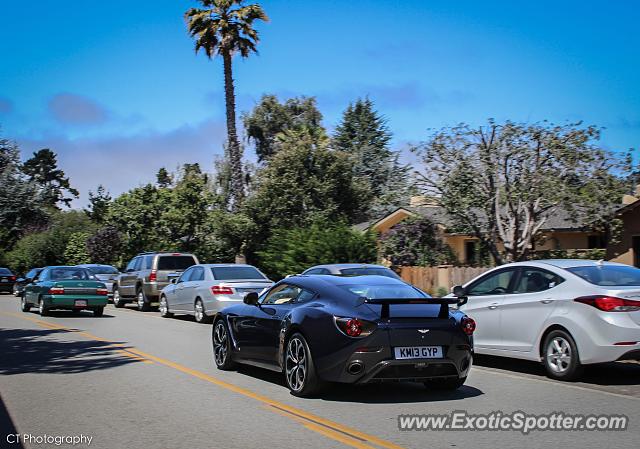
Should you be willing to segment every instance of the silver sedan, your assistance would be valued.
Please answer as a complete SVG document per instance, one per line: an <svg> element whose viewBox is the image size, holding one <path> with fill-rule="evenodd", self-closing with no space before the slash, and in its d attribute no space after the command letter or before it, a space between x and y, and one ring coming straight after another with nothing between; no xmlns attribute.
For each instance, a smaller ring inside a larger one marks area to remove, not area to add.
<svg viewBox="0 0 640 449"><path fill-rule="evenodd" d="M184 314L193 315L197 322L204 323L210 322L212 317L222 308L243 301L244 296L250 292L260 293L274 283L254 266L241 264L199 264L191 267L182 273L179 278L175 279L161 291L159 308L161 316L170 317L174 314Z"/></svg>

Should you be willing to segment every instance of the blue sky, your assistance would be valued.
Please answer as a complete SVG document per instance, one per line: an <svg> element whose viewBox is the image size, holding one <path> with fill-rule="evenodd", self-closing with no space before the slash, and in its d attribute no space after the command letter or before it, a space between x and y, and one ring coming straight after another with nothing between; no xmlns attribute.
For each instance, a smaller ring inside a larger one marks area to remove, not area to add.
<svg viewBox="0 0 640 449"><path fill-rule="evenodd" d="M261 26L260 54L234 63L239 111L249 110L263 93L276 93L282 98L297 95L316 96L328 129L334 128L348 102L369 94L394 133L394 147L400 150L427 137L430 129L463 122L480 125L488 118L532 122L546 119L558 123L578 120L604 127L601 144L608 149L621 150L640 146L640 5L637 1L498 1L266 0L261 3L272 20ZM161 165L173 169L183 162L198 162L210 169L215 154L221 154L225 128L221 61L194 54L192 41L187 36L182 13L197 2L177 0L87 2L40 0L36 2L3 2L0 32L0 133L19 142L24 154L47 146L59 154L60 164L83 194L78 206L86 202L87 192L102 182L114 195L152 179Z"/></svg>

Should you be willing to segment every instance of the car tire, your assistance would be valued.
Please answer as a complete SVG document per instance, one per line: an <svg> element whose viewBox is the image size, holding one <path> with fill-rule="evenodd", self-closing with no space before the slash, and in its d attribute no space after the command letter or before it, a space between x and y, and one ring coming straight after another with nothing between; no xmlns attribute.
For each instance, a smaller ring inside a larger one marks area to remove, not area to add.
<svg viewBox="0 0 640 449"><path fill-rule="evenodd" d="M289 338L285 346L284 363L284 367L285 381L292 395L299 397L311 397L320 392L324 384L317 375L312 355L305 338L301 333L294 333Z"/></svg>
<svg viewBox="0 0 640 449"><path fill-rule="evenodd" d="M31 308L31 306L26 300L25 296L23 295L21 299L21 311L24 312L30 312Z"/></svg>
<svg viewBox="0 0 640 449"><path fill-rule="evenodd" d="M542 351L543 362L548 376L554 379L567 381L574 380L581 376L583 370L583 366L580 362L577 346L573 338L568 332L559 329L551 332L545 338Z"/></svg>
<svg viewBox="0 0 640 449"><path fill-rule="evenodd" d="M40 316L48 316L50 313L49 314L49 310L45 305L44 301L41 297L38 302L38 304L39 312Z"/></svg>
<svg viewBox="0 0 640 449"><path fill-rule="evenodd" d="M98 307L100 308L93 309L93 313L94 317L102 317L104 313L104 307Z"/></svg>
<svg viewBox="0 0 640 449"><path fill-rule="evenodd" d="M116 308L123 308L125 304L122 299L120 295L119 290L116 285L113 288L113 303Z"/></svg>
<svg viewBox="0 0 640 449"><path fill-rule="evenodd" d="M430 390L449 391L457 390L459 388L464 384L467 378L466 377L460 378L452 378L434 379L430 379L424 382L425 387Z"/></svg>
<svg viewBox="0 0 640 449"><path fill-rule="evenodd" d="M136 302L138 310L142 312L146 312L150 310L151 307L142 287L139 287L136 294Z"/></svg>
<svg viewBox="0 0 640 449"><path fill-rule="evenodd" d="M235 369L237 365L232 359L231 355L232 351L231 345L231 341L228 328L224 319L221 318L216 321L212 327L212 345L214 362L218 369L227 371Z"/></svg>
<svg viewBox="0 0 640 449"><path fill-rule="evenodd" d="M163 294L160 298L159 307L160 316L164 318L171 318L174 314L170 312L168 302L165 296Z"/></svg>
<svg viewBox="0 0 640 449"><path fill-rule="evenodd" d="M14 284L13 289L13 295L16 297L20 297L19 288L18 284Z"/></svg>
<svg viewBox="0 0 640 449"><path fill-rule="evenodd" d="M207 324L211 322L211 317L207 316L202 300L199 298L197 298L194 304L194 315L195 321L201 324Z"/></svg>

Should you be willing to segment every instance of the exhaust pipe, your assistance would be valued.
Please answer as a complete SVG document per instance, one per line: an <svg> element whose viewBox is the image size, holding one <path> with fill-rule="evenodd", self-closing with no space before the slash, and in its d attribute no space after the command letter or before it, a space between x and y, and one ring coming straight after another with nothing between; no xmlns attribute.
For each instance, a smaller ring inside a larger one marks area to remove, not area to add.
<svg viewBox="0 0 640 449"><path fill-rule="evenodd" d="M364 364L360 361L355 361L351 363L350 363L347 368L347 372L352 375L357 375L363 372L364 368Z"/></svg>

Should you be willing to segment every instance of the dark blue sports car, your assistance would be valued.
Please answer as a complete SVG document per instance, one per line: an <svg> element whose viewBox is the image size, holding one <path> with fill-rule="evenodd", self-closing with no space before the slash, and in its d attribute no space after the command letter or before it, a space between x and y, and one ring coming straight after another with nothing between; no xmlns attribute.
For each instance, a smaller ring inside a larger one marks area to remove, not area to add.
<svg viewBox="0 0 640 449"><path fill-rule="evenodd" d="M212 336L214 360L219 369L232 370L237 363L249 364L284 373L287 385L295 396L311 396L327 382L360 383L391 381L408 381L423 382L428 388L455 389L464 384L472 362L474 321L461 312L449 309L449 304L464 300L434 298L399 280L381 276L344 277L299 275L284 279L259 296L255 293L248 293L243 303L225 308L214 318Z"/></svg>

